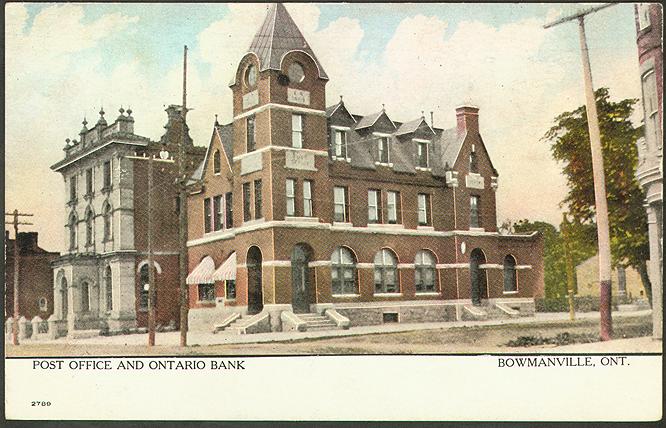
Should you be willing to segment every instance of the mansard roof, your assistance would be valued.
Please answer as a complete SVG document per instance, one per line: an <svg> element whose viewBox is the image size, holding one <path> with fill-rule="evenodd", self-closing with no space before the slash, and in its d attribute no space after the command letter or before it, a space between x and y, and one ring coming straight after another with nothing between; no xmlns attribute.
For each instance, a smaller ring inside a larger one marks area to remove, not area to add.
<svg viewBox="0 0 666 428"><path fill-rule="evenodd" d="M282 3L274 3L270 7L266 17L262 25L254 37L248 51L257 55L260 65L260 71L271 69L274 70L281 70L281 66L282 60L286 54L292 51L300 51L304 52L312 58L318 68L320 78L328 80L328 76L306 40Z"/></svg>
<svg viewBox="0 0 666 428"><path fill-rule="evenodd" d="M453 169L465 140L467 136L467 132L459 133L456 127L446 129L434 128L427 123L423 117L407 122L394 122L387 116L385 110L365 116L347 113L357 121L348 134L347 147L348 156L352 167L372 170L376 170L377 160L376 138L362 130L373 127L383 116L395 126L394 131L390 133L390 167L396 172L416 174L416 145L410 140L405 140L404 136L424 130L424 135L431 135L427 139L431 141L429 155L429 167L433 176L444 177L447 171ZM340 102L326 109L326 114L331 125L336 125L343 117L337 114L344 105Z"/></svg>

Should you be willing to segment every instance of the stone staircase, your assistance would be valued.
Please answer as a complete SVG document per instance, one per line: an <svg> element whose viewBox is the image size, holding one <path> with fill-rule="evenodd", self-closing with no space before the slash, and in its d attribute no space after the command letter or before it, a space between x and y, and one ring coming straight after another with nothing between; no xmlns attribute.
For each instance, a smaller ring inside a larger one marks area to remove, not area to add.
<svg viewBox="0 0 666 428"><path fill-rule="evenodd" d="M234 334L246 334L245 329L251 321L253 317L240 317L235 320L225 327L223 329L224 332Z"/></svg>
<svg viewBox="0 0 666 428"><path fill-rule="evenodd" d="M304 313L300 314L295 314L298 318L306 324L306 331L334 330L339 328L336 323L325 315L314 313Z"/></svg>

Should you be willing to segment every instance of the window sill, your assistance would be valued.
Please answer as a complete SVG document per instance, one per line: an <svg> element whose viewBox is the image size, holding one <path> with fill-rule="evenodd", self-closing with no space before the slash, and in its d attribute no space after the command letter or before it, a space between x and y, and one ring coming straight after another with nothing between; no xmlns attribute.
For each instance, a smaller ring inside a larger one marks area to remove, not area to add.
<svg viewBox="0 0 666 428"><path fill-rule="evenodd" d="M344 162L351 163L351 158L345 157L331 156L331 159L335 161L339 161Z"/></svg>
<svg viewBox="0 0 666 428"><path fill-rule="evenodd" d="M380 293L374 293L373 296L378 297L399 297L403 296L403 293L401 292L384 292Z"/></svg>
<svg viewBox="0 0 666 428"><path fill-rule="evenodd" d="M353 227L353 223L349 222L338 222L334 221L333 224L334 227Z"/></svg>
<svg viewBox="0 0 666 428"><path fill-rule="evenodd" d="M332 294L332 297L335 298L355 298L360 297L360 294Z"/></svg>
<svg viewBox="0 0 666 428"><path fill-rule="evenodd" d="M469 230L475 232L485 232L485 229L480 227L470 227Z"/></svg>
<svg viewBox="0 0 666 428"><path fill-rule="evenodd" d="M431 291L421 292L417 291L415 294L415 295L420 296L439 296L440 294L440 293L435 291Z"/></svg>
<svg viewBox="0 0 666 428"><path fill-rule="evenodd" d="M421 171L430 172L433 170L431 169L433 168L429 167L416 166L415 168L417 171Z"/></svg>
<svg viewBox="0 0 666 428"><path fill-rule="evenodd" d="M318 222L318 218L317 217L309 216L285 216L285 221L290 222Z"/></svg>
<svg viewBox="0 0 666 428"><path fill-rule="evenodd" d="M504 296L505 295L518 294L518 293L517 289L516 291L503 291Z"/></svg>
<svg viewBox="0 0 666 428"><path fill-rule="evenodd" d="M417 228L417 230L428 231L433 231L435 230L433 226L423 225L418 225Z"/></svg>
<svg viewBox="0 0 666 428"><path fill-rule="evenodd" d="M400 229L404 228L404 224L392 223L369 223L368 226L370 228L396 228Z"/></svg>
<svg viewBox="0 0 666 428"><path fill-rule="evenodd" d="M395 165L391 162L386 163L384 162L375 161L375 165L381 166L392 167Z"/></svg>

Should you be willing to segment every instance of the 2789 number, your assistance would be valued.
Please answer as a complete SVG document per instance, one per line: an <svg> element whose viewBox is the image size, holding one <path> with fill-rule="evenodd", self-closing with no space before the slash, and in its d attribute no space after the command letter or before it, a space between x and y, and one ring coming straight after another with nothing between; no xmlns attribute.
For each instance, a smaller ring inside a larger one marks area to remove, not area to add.
<svg viewBox="0 0 666 428"><path fill-rule="evenodd" d="M32 401L31 404L31 406L45 407L47 407L51 405L51 402L49 401Z"/></svg>

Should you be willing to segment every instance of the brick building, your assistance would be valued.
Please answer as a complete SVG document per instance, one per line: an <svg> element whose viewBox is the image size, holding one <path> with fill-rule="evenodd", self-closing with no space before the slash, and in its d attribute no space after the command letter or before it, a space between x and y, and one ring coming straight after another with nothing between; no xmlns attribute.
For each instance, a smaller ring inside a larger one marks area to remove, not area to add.
<svg viewBox="0 0 666 428"><path fill-rule="evenodd" d="M658 3L642 3L635 5L635 16L639 65L642 93L642 100L644 116L644 137L638 140L639 163L636 173L638 179L646 194L646 208L650 246L650 259L648 267L653 293L654 336L662 339L663 286L662 282L663 274L663 119L663 27L662 5Z"/></svg>
<svg viewBox="0 0 666 428"><path fill-rule="evenodd" d="M540 235L502 235L497 232L495 202L498 174L492 164L479 131L479 108L467 105L456 108L457 128L436 129L421 116L406 122L396 122L384 108L370 115L358 115L348 111L342 99L335 106L325 106L325 88L328 78L323 67L282 4L273 5L238 68L232 85L234 122L226 125L215 124L206 157L192 178L202 184L188 199L189 239L190 328L197 329L236 327L246 332L316 327L328 321L337 326L368 324L445 320L534 311L534 297L543 294L542 240Z"/></svg>
<svg viewBox="0 0 666 428"><path fill-rule="evenodd" d="M19 232L18 236L19 260L19 315L29 320L37 316L45 320L53 313L52 273L50 263L58 257L58 252L50 252L38 246L38 232ZM14 317L14 239L10 239L8 231L5 231L5 318Z"/></svg>
<svg viewBox="0 0 666 428"><path fill-rule="evenodd" d="M78 140L66 140L65 157L50 168L63 175L66 202L62 219L65 229L65 251L53 262L52 281L54 312L60 335L78 330L119 330L146 325L148 296L147 231L148 223L147 162L131 159L128 155L158 156L161 150L167 150L177 161L178 145L182 137L181 106L167 107L166 131L159 142L134 134L134 118L131 110L120 109L118 118L109 125L105 119L103 108L95 126L88 130L85 119ZM165 325L179 320L178 218L176 181L177 164L157 164L154 168L153 217L155 267L157 294L157 323ZM186 150L190 174L201 161L206 148L193 146L187 130Z"/></svg>

